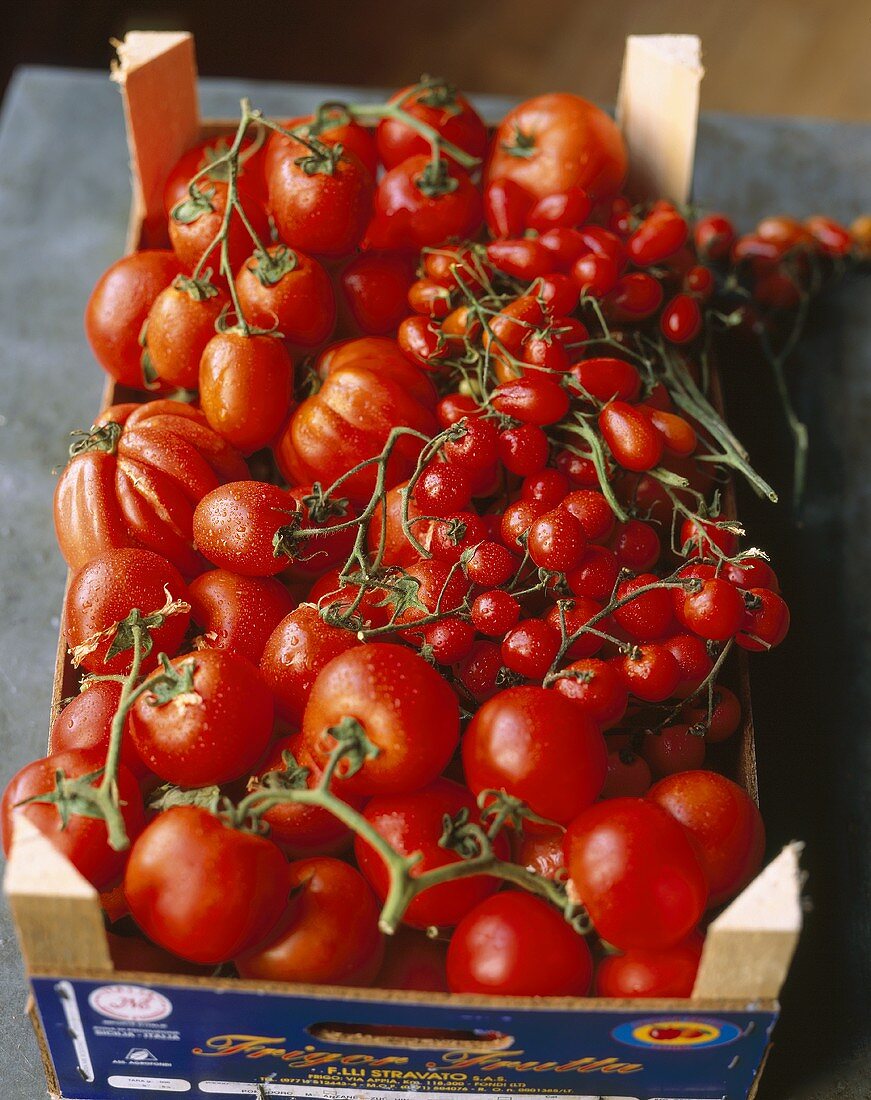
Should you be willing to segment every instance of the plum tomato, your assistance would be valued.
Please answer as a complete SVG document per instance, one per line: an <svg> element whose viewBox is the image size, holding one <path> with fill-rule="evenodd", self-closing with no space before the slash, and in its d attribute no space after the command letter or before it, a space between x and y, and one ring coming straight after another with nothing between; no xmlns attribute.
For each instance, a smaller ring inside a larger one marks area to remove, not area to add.
<svg viewBox="0 0 871 1100"><path fill-rule="evenodd" d="M288 557L275 549L274 541L281 528L292 524L303 509L291 493L277 486L257 481L238 481L222 486L203 497L194 513L193 528L196 544L205 557L218 567L246 576L274 576L288 567Z"/></svg>
<svg viewBox="0 0 871 1100"><path fill-rule="evenodd" d="M276 579L268 577L248 577L223 569L213 569L200 575L189 586L192 620L203 631L202 638L209 648L235 651L256 665L259 661L269 636L281 620L293 610L294 601L287 588Z"/></svg>
<svg viewBox="0 0 871 1100"><path fill-rule="evenodd" d="M679 943L659 951L636 949L605 957L598 966L595 977L595 991L598 997L621 999L652 998L670 999L690 998L701 958L703 939L699 934L694 933Z"/></svg>
<svg viewBox="0 0 871 1100"><path fill-rule="evenodd" d="M249 325L266 330L277 329L283 339L292 345L309 349L324 343L331 335L336 323L336 302L332 284L326 269L316 260L302 252L289 249L282 243L251 255L238 270L236 277L236 290L243 315Z"/></svg>

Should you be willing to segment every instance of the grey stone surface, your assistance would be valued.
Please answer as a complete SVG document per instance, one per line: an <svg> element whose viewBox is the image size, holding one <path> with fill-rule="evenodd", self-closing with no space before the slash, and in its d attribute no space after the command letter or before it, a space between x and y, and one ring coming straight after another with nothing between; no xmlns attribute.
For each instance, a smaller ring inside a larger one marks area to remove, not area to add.
<svg viewBox="0 0 871 1100"><path fill-rule="evenodd" d="M794 528L788 517L745 501L753 541L772 547L794 611L794 633L780 652L757 660L754 681L762 792L772 850L795 835L806 839L813 909L784 998L784 1014L759 1100L866 1100L871 1095L868 1032L871 872L868 858L871 815L871 748L868 740L871 531L871 281L865 279L832 292L819 307L795 371L798 403L811 425L814 447L810 490L803 530ZM126 152L118 93L103 75L31 68L18 71L5 98L0 123L0 708L0 783L44 748L64 567L54 545L51 517L52 468L64 461L66 432L90 424L103 381L82 335L81 317L86 297L99 274L122 251L128 204ZM763 213L823 211L848 220L870 206L871 127L810 121L707 115L701 121L695 195L700 204L727 210L746 228ZM6 907L0 906L0 1095L15 1100L36 1100L46 1095L37 1048L22 1010L25 986ZM784 437L770 388L757 364L737 364L727 384L733 414L764 471L785 483ZM231 116L244 92L270 113L302 113L338 89L204 80L201 87L204 116Z"/></svg>

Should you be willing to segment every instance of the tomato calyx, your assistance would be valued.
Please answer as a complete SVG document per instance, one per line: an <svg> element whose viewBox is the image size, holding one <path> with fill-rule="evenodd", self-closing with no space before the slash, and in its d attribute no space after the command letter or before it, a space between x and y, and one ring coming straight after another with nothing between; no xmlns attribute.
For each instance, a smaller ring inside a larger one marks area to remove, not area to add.
<svg viewBox="0 0 871 1100"><path fill-rule="evenodd" d="M295 270L299 263L296 252L284 245L279 245L270 250L256 248L253 254L255 263L251 269L262 286L274 286L287 274Z"/></svg>
<svg viewBox="0 0 871 1100"><path fill-rule="evenodd" d="M207 810L213 814L217 814L223 796L220 787L215 785L198 788L182 788L170 783L164 783L157 787L148 800L147 805L148 810L155 813L162 812L176 806L196 806Z"/></svg>
<svg viewBox="0 0 871 1100"><path fill-rule="evenodd" d="M500 148L510 156L522 159L529 159L534 155L536 147L536 139L534 134L523 132L519 126L515 124L514 133L510 142L502 142Z"/></svg>
<svg viewBox="0 0 871 1100"><path fill-rule="evenodd" d="M219 290L211 281L212 272L211 268L206 268L199 279L184 274L177 276L172 285L177 289L184 292L194 301L204 301L218 296Z"/></svg>
<svg viewBox="0 0 871 1100"><path fill-rule="evenodd" d="M434 198L456 191L459 185L459 180L450 174L448 163L441 159L434 159L429 162L420 175L415 180L415 186L424 194L429 197Z"/></svg>
<svg viewBox="0 0 871 1100"><path fill-rule="evenodd" d="M157 678L147 694L146 701L149 706L157 707L164 706L173 700L182 697L190 697L198 700L202 698L196 690L193 679L197 661L193 659L181 663L177 666L173 665L167 655L164 653L158 658L163 671Z"/></svg>
<svg viewBox="0 0 871 1100"><path fill-rule="evenodd" d="M334 176L344 151L342 144L328 145L310 134L307 139L297 134L296 139L309 148L310 152L294 159L294 163L308 176L321 175Z"/></svg>
<svg viewBox="0 0 871 1100"><path fill-rule="evenodd" d="M70 445L68 451L70 460L82 454L93 452L101 452L115 455L123 429L121 424L111 421L102 425L94 426L88 431L78 431L71 433L74 441Z"/></svg>
<svg viewBox="0 0 871 1100"><path fill-rule="evenodd" d="M415 101L430 107L442 109L446 114L457 114L460 110L457 100L457 86L439 77L433 77L423 74L418 83L418 88L424 89L414 95Z"/></svg>
<svg viewBox="0 0 871 1100"><path fill-rule="evenodd" d="M172 208L171 216L172 220L180 224L191 224L205 214L214 212L216 208L213 201L217 190L213 187L200 188L195 183L191 183L188 196Z"/></svg>

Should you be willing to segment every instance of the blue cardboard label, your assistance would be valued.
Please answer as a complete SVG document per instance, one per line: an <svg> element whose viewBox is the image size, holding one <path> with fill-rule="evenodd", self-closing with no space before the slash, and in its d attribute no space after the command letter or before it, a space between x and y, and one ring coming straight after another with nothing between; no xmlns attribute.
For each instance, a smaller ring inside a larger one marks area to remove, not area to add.
<svg viewBox="0 0 871 1100"><path fill-rule="evenodd" d="M36 978L32 982L40 1019L64 1100L111 1100L165 1093L220 1097L295 1097L304 1100L386 1100L400 1092L440 1100L474 1094L482 1100L503 1100L519 1095L544 1100L745 1100L769 1041L776 1013L751 1009L719 1015L644 1011L584 1011L515 1007L478 1007L383 1000L344 1000L220 987L129 984L125 982Z"/></svg>

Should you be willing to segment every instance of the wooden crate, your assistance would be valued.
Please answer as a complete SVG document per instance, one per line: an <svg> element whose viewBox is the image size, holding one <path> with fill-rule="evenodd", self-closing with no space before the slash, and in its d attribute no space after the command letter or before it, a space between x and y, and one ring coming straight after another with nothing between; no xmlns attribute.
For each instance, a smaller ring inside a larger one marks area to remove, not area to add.
<svg viewBox="0 0 871 1100"><path fill-rule="evenodd" d="M364 1089L378 1096L407 1091L410 1074L417 1092L445 1095L579 1095L587 1086L626 1098L753 1095L778 1011L777 999L800 931L798 844L787 847L710 926L693 997L682 1001L616 1001L588 998L492 998L119 972L113 971L98 894L26 820L17 827L5 884L35 997L30 1009L52 1095L75 1100L193 1089L214 1095L307 1095L341 1100ZM128 235L128 250L164 243L162 189L169 167L199 139L234 128L234 122L199 121L193 42L189 34L128 34L112 76L122 87L131 151L134 193ZM620 89L620 114L634 164L642 165L639 187L684 200L689 188L698 98L698 43L681 38L630 40ZM733 671L744 714L743 728L715 763L758 799L753 728L746 665L741 660ZM194 1044L170 1060L171 1076L149 1048L160 1040L142 1038L142 1062L128 1056L106 1059L107 1044L129 1045L144 1035L169 1034L160 1022L172 1014L179 1033ZM59 639L53 705L76 692L76 674ZM239 1035L240 1012L243 1036L274 1044L271 1055L252 1049L214 1053L228 1034ZM148 397L108 382L102 406ZM273 1071L275 1061L293 1071L285 1079ZM254 1036L253 1022L266 1019L265 1030ZM571 1074L596 1074L579 1083Z"/></svg>

